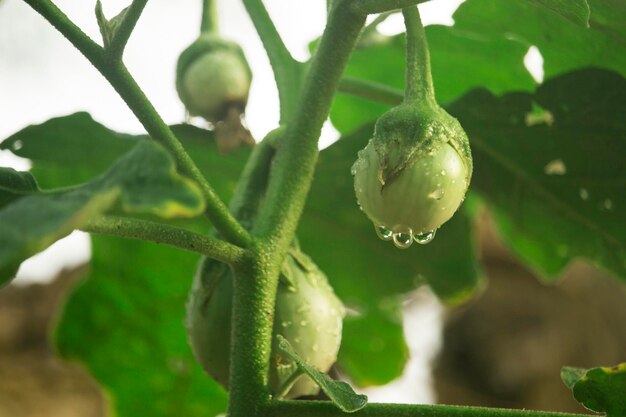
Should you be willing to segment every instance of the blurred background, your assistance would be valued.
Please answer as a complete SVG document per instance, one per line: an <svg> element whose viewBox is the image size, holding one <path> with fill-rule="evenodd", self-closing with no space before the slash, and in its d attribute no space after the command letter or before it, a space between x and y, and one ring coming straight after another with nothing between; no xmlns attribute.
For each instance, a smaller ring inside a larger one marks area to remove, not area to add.
<svg viewBox="0 0 626 417"><path fill-rule="evenodd" d="M489 284L485 291L467 304L455 309L444 308L426 287L407 295L403 303L404 333L411 357L402 375L387 385L359 389L371 396L369 401L466 404L582 412L560 380L559 371L564 364L588 367L623 362L626 349L626 294L624 287L587 263L577 262L569 267L560 286L541 285L535 276L505 249L494 232L488 213L483 213L478 220L479 249ZM106 395L79 365L58 360L49 344L48 330L53 325L68 289L78 280L92 254L88 236L78 231L23 264L14 283L0 291L0 417L97 417L105 414ZM108 127L121 132L142 133L142 127L110 86L71 45L38 15L20 0L0 0L0 138L6 137L28 125L83 110ZM199 25L200 0L153 1L148 5L126 50L125 60L132 74L168 124L183 122L185 114L174 87L174 69L179 53L196 38ZM220 30L224 36L241 43L255 76L245 119L255 138L261 138L278 123L278 100L273 76L264 51L240 1L219 1ZM325 1L273 0L264 2L293 55L303 60L309 57L309 43L321 34L326 16ZM59 0L54 2L94 39L100 39L91 1ZM420 6L425 24L452 25L452 14L462 0L435 0ZM542 58L536 48L530 47L523 61L537 83L543 80ZM0 166L29 169L29 161L0 150ZM401 16L395 14L378 27L385 36L403 31ZM121 0L104 0L106 16L113 16L129 2ZM329 122L323 131L321 147L328 146L340 136Z"/></svg>

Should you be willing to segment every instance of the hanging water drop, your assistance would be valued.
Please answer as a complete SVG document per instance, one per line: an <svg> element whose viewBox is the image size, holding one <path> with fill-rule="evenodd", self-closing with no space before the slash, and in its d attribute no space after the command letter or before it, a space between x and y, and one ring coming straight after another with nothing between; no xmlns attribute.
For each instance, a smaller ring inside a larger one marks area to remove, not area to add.
<svg viewBox="0 0 626 417"><path fill-rule="evenodd" d="M416 234L413 236L415 241L419 244L424 245L429 243L434 239L436 232L435 230L429 232Z"/></svg>
<svg viewBox="0 0 626 417"><path fill-rule="evenodd" d="M412 244L413 242L412 233L410 230L406 233L394 233L393 236L393 241L396 247L397 247L401 249L405 249L409 248Z"/></svg>
<svg viewBox="0 0 626 417"><path fill-rule="evenodd" d="M377 234L379 238L385 241L390 241L393 237L393 232L385 227L378 225L380 226L375 226L375 229Z"/></svg>

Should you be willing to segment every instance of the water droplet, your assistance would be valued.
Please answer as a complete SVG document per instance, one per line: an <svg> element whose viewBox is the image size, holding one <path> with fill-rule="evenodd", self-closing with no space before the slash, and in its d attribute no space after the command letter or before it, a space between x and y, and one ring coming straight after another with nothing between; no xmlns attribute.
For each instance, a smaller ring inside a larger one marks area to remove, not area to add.
<svg viewBox="0 0 626 417"><path fill-rule="evenodd" d="M607 199L604 200L604 207L608 210L612 210L613 208L613 204L612 200L607 198Z"/></svg>
<svg viewBox="0 0 626 417"><path fill-rule="evenodd" d="M563 161L560 159L556 159L549 162L545 165L544 170L545 174L550 175L562 175L566 174L567 170L565 165Z"/></svg>
<svg viewBox="0 0 626 417"><path fill-rule="evenodd" d="M419 244L424 245L429 243L434 239L436 232L435 230L429 232L416 234L414 236L414 240Z"/></svg>
<svg viewBox="0 0 626 417"><path fill-rule="evenodd" d="M387 241L391 240L393 237L393 232L389 229L383 226L375 226L375 229L377 234L380 239Z"/></svg>
<svg viewBox="0 0 626 417"><path fill-rule="evenodd" d="M23 146L23 142L20 140L16 140L12 145L12 150L15 151L19 151Z"/></svg>
<svg viewBox="0 0 626 417"><path fill-rule="evenodd" d="M428 198L431 199L435 200L439 200L444 197L444 192L443 188L439 188L435 190L428 194Z"/></svg>
<svg viewBox="0 0 626 417"><path fill-rule="evenodd" d="M393 236L393 241L396 247L400 248L401 249L406 249L410 247L411 246L413 242L412 235L412 231L409 229L410 230L406 233L394 233Z"/></svg>
<svg viewBox="0 0 626 417"><path fill-rule="evenodd" d="M583 188L580 188L579 193L581 199L587 201L589 197L589 193L587 189Z"/></svg>

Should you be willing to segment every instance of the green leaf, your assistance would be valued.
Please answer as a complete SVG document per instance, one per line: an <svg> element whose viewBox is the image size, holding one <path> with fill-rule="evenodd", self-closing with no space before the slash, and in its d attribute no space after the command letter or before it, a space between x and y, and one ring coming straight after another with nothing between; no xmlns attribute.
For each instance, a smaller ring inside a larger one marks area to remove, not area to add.
<svg viewBox="0 0 626 417"><path fill-rule="evenodd" d="M548 81L533 94L512 93L497 97L484 90L473 91L450 107L451 113L458 117L469 135L473 153L475 170L471 186L491 207L501 233L510 246L527 262L544 275L555 277L572 258L585 257L626 279L626 223L622 220L626 204L626 167L624 160L626 149L626 80L620 75L605 70L587 69L564 75Z"/></svg>
<svg viewBox="0 0 626 417"><path fill-rule="evenodd" d="M103 11L101 1L97 0L95 11L97 21L103 41L104 48L108 48L111 44L116 35L119 28L124 19L129 7L124 8L118 15L110 19L106 18Z"/></svg>
<svg viewBox="0 0 626 417"><path fill-rule="evenodd" d="M71 115L50 119L42 124L29 126L12 135L0 143L0 149L8 150L21 157L31 159L33 163L32 173L39 181L40 186L45 189L69 186L86 182L101 174L107 169L120 157L130 150L141 137L117 133L94 121L88 113L80 112Z"/></svg>
<svg viewBox="0 0 626 417"><path fill-rule="evenodd" d="M511 89L531 90L535 83L523 64L523 58L529 46L505 37L488 37L450 27L438 25L426 26L426 31L430 49L433 78L438 101L444 103L449 102L475 87L483 86L498 94ZM350 76L373 81L403 90L405 73L405 35L399 35L389 39L387 43L354 51L345 73ZM389 106L370 102L356 97L339 94L335 99L331 113L332 124L341 132L350 132L361 125L377 119Z"/></svg>
<svg viewBox="0 0 626 417"><path fill-rule="evenodd" d="M102 173L116 160L132 148L140 140L148 137L144 135L131 135L115 132L93 120L88 113L81 112L52 119L41 124L27 127L9 137L0 144L0 149L10 150L20 157L31 159L33 163L32 173L39 179L40 186L45 189L69 186L88 181ZM176 125L171 128L220 196L229 196L234 188L240 172L250 152L249 148L243 147L229 153L227 157L217 151L212 132L189 125Z"/></svg>
<svg viewBox="0 0 626 417"><path fill-rule="evenodd" d="M197 255L152 243L105 237L93 237L92 273L70 296L54 338L59 351L64 357L82 361L109 393L116 417L132 417L142 415L157 417L183 416L190 417L211 417L226 410L226 393L220 386L205 374L192 355L183 324L185 303L198 259Z"/></svg>
<svg viewBox="0 0 626 417"><path fill-rule="evenodd" d="M589 27L590 10L589 5L586 0L530 0L531 2L549 9L559 14L572 22L585 28Z"/></svg>
<svg viewBox="0 0 626 417"><path fill-rule="evenodd" d="M590 410L597 412L606 413L607 417L622 417L626 416L626 363L612 367L593 368L588 370L572 368L564 368L562 374L564 382L573 392L575 399ZM578 375L578 379L574 378Z"/></svg>
<svg viewBox="0 0 626 417"><path fill-rule="evenodd" d="M35 192L39 191L35 178L28 172L19 172L11 168L0 167L0 209L13 201Z"/></svg>
<svg viewBox="0 0 626 417"><path fill-rule="evenodd" d="M372 124L348 135L320 153L315 177L298 231L298 235L304 251L309 254L327 275L337 294L344 302L363 316L347 321L338 363L358 385L385 384L401 374L407 359L407 350L402 335L401 321L393 307L399 304L398 296L413 290L425 282L446 302L454 303L463 301L481 285L482 274L478 267L472 225L463 209L440 229L432 242L424 246L415 245L407 250L401 250L379 239L370 220L358 208L350 169L359 150L365 147L374 130Z"/></svg>
<svg viewBox="0 0 626 417"><path fill-rule="evenodd" d="M82 186L73 189L29 195L17 200L0 210L0 284L13 277L20 263L86 223L93 217L107 212L136 213L147 213L166 218L196 216L203 212L205 204L200 190L192 181L176 174L173 160L169 156L162 148L148 141L141 141L133 150L123 157L104 175Z"/></svg>
<svg viewBox="0 0 626 417"><path fill-rule="evenodd" d="M589 0L591 11L590 28L582 27L565 20L558 14L548 12L538 1L514 0L503 2L499 0L468 0L461 5L454 15L455 27L489 40L506 38L515 39L528 46L536 45L544 58L545 77L549 78L576 69L589 66L595 66L616 71L626 76L626 7L626 2L611 0ZM574 5L574 1L564 0L559 2ZM557 3L552 1L542 1L543 4ZM497 74L503 72L503 68L498 68Z"/></svg>
<svg viewBox="0 0 626 417"><path fill-rule="evenodd" d="M333 380L326 374L307 364L293 349L287 340L280 335L276 335L279 342L279 348L293 360L301 370L314 380L335 405L344 412L351 413L362 409L367 403L367 396L356 394L350 385L342 381L337 381Z"/></svg>

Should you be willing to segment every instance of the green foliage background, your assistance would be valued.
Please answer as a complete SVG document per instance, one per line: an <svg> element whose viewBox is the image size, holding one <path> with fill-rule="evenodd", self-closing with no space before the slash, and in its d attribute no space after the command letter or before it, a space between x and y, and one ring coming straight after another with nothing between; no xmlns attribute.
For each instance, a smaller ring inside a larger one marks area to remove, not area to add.
<svg viewBox="0 0 626 417"><path fill-rule="evenodd" d="M616 0L567 1L549 0L466 0L454 15L455 25L427 27L437 97L467 130L473 149L475 170L469 200L430 245L401 252L376 238L370 221L357 209L349 167L372 135L373 123L388 106L338 94L330 118L343 137L320 154L317 172L298 233L303 248L326 273L340 298L362 314L346 319L338 365L358 386L385 384L401 374L407 358L398 305L402 295L426 283L444 301L454 305L466 300L484 284L474 240L473 219L479 207L486 206L494 214L500 234L517 255L548 280L555 280L569 261L580 256L626 279L626 223L623 215L626 204L626 119L626 3ZM193 359L182 324L184 305L198 256L150 243L95 237L91 273L70 298L56 334L57 346L63 355L83 361L111 395L117 416L205 416L225 410L226 393L202 372ZM0 146L33 161L32 172L42 190L74 186L94 179L146 138L113 132L82 112L23 129L5 140ZM211 132L185 125L173 129L221 197L228 201L250 150L242 149L225 156L217 152ZM402 89L404 81L404 39L401 34L355 50L345 74ZM1 171L0 221L35 192L27 175ZM533 44L543 55L546 82L538 86L523 66L523 57ZM207 234L211 227L202 217L175 222ZM7 248L24 236L5 234L1 235L0 260L8 259ZM545 167L556 161L566 167L562 175L551 174ZM38 251L77 226L71 224L38 247ZM18 262L33 254L33 250L24 252Z"/></svg>

